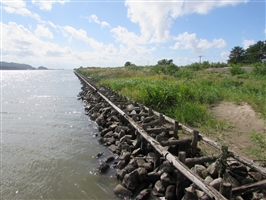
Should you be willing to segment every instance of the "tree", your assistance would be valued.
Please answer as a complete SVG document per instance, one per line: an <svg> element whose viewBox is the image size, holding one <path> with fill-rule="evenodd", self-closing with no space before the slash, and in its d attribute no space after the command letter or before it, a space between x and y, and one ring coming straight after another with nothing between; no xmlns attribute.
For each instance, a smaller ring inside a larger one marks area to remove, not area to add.
<svg viewBox="0 0 266 200"><path fill-rule="evenodd" d="M245 50L241 47L239 46L237 46L233 48L230 53L228 63L232 63L235 64L239 63L243 63L245 59Z"/></svg>
<svg viewBox="0 0 266 200"><path fill-rule="evenodd" d="M259 40L256 44L249 46L250 47L246 49L245 56L245 62L249 64L253 63L260 62L264 59L266 58L266 42L260 41Z"/></svg>
<svg viewBox="0 0 266 200"><path fill-rule="evenodd" d="M159 65L168 65L173 64L173 60L172 59L166 60L168 59L164 59L160 60L156 63Z"/></svg>
<svg viewBox="0 0 266 200"><path fill-rule="evenodd" d="M125 68L126 66L130 66L134 64L128 61L124 64Z"/></svg>

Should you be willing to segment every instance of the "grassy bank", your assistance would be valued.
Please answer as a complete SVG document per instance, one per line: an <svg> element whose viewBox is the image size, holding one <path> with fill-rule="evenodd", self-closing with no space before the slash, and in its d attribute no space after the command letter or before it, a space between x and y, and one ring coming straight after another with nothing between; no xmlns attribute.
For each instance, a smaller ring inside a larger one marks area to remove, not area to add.
<svg viewBox="0 0 266 200"><path fill-rule="evenodd" d="M266 79L265 75L256 75L253 71L243 73L233 76L231 72L216 72L203 69L195 70L190 67L185 67L181 68L174 66L151 66L147 67L137 66L131 66L129 67L107 68L79 68L77 71L92 78L100 85L106 85L113 89L130 98L178 120L183 123L196 127L202 126L202 124L206 124L210 125L214 123L213 118L208 111L208 108L222 101L229 101L237 103L246 102L252 106L254 110L262 114L263 117L266 118L266 105L265 101L266 93Z"/></svg>

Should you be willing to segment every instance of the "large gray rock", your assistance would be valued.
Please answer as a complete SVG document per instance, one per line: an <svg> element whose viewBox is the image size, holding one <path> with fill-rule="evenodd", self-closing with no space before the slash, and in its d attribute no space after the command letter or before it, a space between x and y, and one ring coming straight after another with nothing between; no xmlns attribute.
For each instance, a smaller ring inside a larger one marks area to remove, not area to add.
<svg viewBox="0 0 266 200"><path fill-rule="evenodd" d="M116 153L119 151L120 151L118 146L117 146L113 144L108 147L108 148L111 152Z"/></svg>
<svg viewBox="0 0 266 200"><path fill-rule="evenodd" d="M119 157L120 160L126 160L124 161L129 162L131 154L130 152L126 151L122 151L121 155Z"/></svg>
<svg viewBox="0 0 266 200"><path fill-rule="evenodd" d="M160 179L164 188L166 188L170 185L174 185L176 181L175 181L173 177L172 177L167 173L163 173L160 177Z"/></svg>
<svg viewBox="0 0 266 200"><path fill-rule="evenodd" d="M133 171L130 173L125 175L123 181L122 180L122 185L128 189L133 191L133 189L134 191L136 187L138 182L138 172L134 170L135 171Z"/></svg>
<svg viewBox="0 0 266 200"><path fill-rule="evenodd" d="M169 185L166 189L165 194L165 198L168 200L175 200L176 198L176 187L173 185Z"/></svg>
<svg viewBox="0 0 266 200"><path fill-rule="evenodd" d="M149 189L145 189L143 190L137 195L136 200L144 200L149 198L150 194L150 190Z"/></svg>
<svg viewBox="0 0 266 200"><path fill-rule="evenodd" d="M148 174L148 180L152 183L154 184L155 183L160 179L160 176L158 172L153 171L149 173Z"/></svg>
<svg viewBox="0 0 266 200"><path fill-rule="evenodd" d="M172 164L168 161L164 161L159 167L158 172L160 175L164 173L165 172L171 174L175 169Z"/></svg>
<svg viewBox="0 0 266 200"><path fill-rule="evenodd" d="M159 180L155 183L154 188L156 191L156 192L161 193L165 193L165 188L164 188L161 180Z"/></svg>
<svg viewBox="0 0 266 200"><path fill-rule="evenodd" d="M116 168L121 169L123 169L127 164L128 163L124 160L119 160L116 166Z"/></svg>
<svg viewBox="0 0 266 200"><path fill-rule="evenodd" d="M217 167L215 162L213 163L212 164L208 166L207 170L208 172L211 176L211 177L215 179L218 178L218 172Z"/></svg>
<svg viewBox="0 0 266 200"><path fill-rule="evenodd" d="M224 181L229 183L233 186L231 187L236 187L240 186L240 185L239 181L238 181L227 172L226 171L223 175L223 177Z"/></svg>
<svg viewBox="0 0 266 200"><path fill-rule="evenodd" d="M117 195L125 197L129 196L129 197L133 196L133 193L131 191L124 187L120 184L118 184L114 190L114 193Z"/></svg>
<svg viewBox="0 0 266 200"><path fill-rule="evenodd" d="M98 166L98 170L102 173L104 173L111 167L106 163L101 163L99 167Z"/></svg>
<svg viewBox="0 0 266 200"><path fill-rule="evenodd" d="M107 163L112 162L115 158L113 157L115 156L110 156L108 157L104 160L106 164Z"/></svg>
<svg viewBox="0 0 266 200"><path fill-rule="evenodd" d="M200 165L196 164L192 169L192 171L193 171L198 174L201 178L205 179L208 175L208 172L206 168L202 165Z"/></svg>
<svg viewBox="0 0 266 200"><path fill-rule="evenodd" d="M210 185L216 189L218 192L220 190L220 186L223 180L221 180L223 179L219 177L219 178L213 180L210 184Z"/></svg>
<svg viewBox="0 0 266 200"><path fill-rule="evenodd" d="M139 168L136 169L136 170L138 173L138 179L140 183L144 182L146 180L147 176L147 170L145 168L141 167Z"/></svg>
<svg viewBox="0 0 266 200"><path fill-rule="evenodd" d="M116 176L118 180L122 181L124 177L127 173L125 169L120 169L122 170L118 170L116 173Z"/></svg>

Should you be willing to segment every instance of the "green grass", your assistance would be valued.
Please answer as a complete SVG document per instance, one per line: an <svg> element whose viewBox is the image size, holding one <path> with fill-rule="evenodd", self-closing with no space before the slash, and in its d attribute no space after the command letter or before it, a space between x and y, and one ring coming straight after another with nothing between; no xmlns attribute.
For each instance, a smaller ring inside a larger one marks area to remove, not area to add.
<svg viewBox="0 0 266 200"><path fill-rule="evenodd" d="M254 131L249 134L249 137L252 142L252 146L251 144L246 150L247 154L248 154L255 157L257 159L265 166L266 166L266 153L265 155L266 149L266 138L265 136Z"/></svg>
<svg viewBox="0 0 266 200"><path fill-rule="evenodd" d="M177 67L172 65L167 67L157 66L151 66L147 67L139 66L133 66L114 68L87 68L80 69L76 70L90 77L100 85L105 85L117 91L133 100L137 101L158 111L164 113L181 122L194 127L214 124L213 118L208 111L208 108L222 101L228 101L236 103L246 102L250 104L256 111L261 113L264 118L266 118L266 86L265 75L257 75L252 72L248 73L244 76L233 76L229 73L220 73L201 70L196 71L191 69L193 67Z"/></svg>

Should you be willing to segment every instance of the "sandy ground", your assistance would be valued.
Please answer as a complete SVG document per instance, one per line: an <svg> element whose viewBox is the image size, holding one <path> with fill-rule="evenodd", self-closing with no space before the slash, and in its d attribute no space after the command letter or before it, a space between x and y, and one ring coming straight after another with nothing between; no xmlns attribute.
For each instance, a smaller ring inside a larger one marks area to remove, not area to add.
<svg viewBox="0 0 266 200"><path fill-rule="evenodd" d="M248 157L252 160L252 156L248 156L245 151L249 146L254 144L251 141L249 136L252 131L255 131L266 136L266 120L264 120L256 113L254 111L250 105L246 103L242 103L241 105L237 105L229 102L223 102L217 106L212 109L213 114L220 120L226 120L228 126L224 133L223 142L222 140L223 145L228 145L230 149L244 156Z"/></svg>

